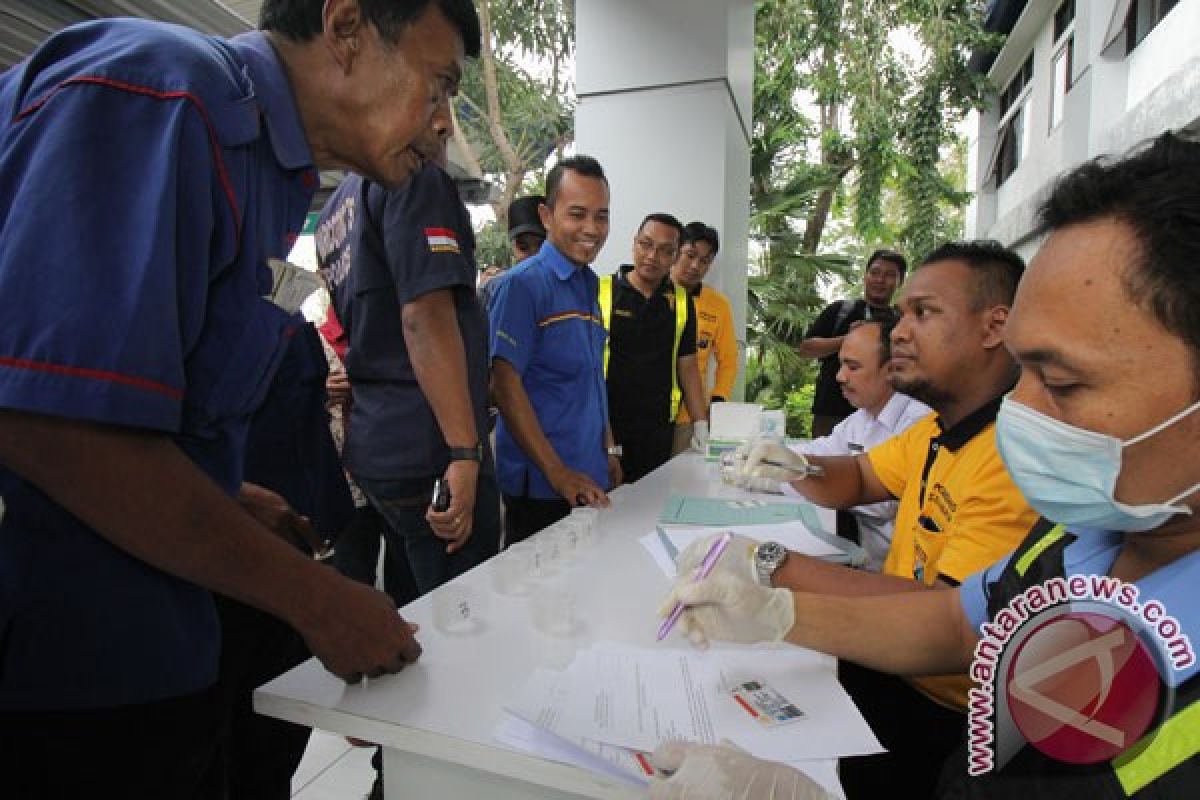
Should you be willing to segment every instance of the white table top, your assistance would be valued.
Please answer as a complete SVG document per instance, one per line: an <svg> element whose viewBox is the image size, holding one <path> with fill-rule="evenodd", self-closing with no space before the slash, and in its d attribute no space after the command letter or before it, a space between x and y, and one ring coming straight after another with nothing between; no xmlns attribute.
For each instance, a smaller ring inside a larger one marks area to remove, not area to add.
<svg viewBox="0 0 1200 800"><path fill-rule="evenodd" d="M574 638L566 639L543 636L532 626L528 597L505 596L494 591L488 562L454 580L469 583L480 603L483 629L470 635L447 635L434 628L432 617L432 592L401 610L406 619L421 626L418 638L425 650L420 660L400 673L369 681L369 685L348 686L312 659L256 690L254 704L258 712L425 756L592 797L626 797L638 794L629 788L582 770L511 751L491 738L505 702L515 695L535 667L565 668L577 651L603 640L653 646L659 621L654 612L669 582L636 540L652 530L667 497L673 493L737 498L749 495L719 482L715 464L704 462L698 454L683 454L632 486L620 487L611 494L612 508L601 514L599 546L583 554L564 571L576 593L581 626ZM661 646L687 646L677 632ZM833 513L822 510L822 523L833 530Z"/></svg>

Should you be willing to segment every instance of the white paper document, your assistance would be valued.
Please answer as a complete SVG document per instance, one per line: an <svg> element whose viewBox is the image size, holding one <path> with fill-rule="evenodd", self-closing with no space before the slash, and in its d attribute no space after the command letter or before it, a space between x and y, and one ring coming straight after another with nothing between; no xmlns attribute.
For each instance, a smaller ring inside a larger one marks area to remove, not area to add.
<svg viewBox="0 0 1200 800"><path fill-rule="evenodd" d="M567 673L567 701L555 726L560 735L573 740L588 739L649 752L663 741L673 739L715 744L726 738L757 756L782 762L881 752L882 748L822 657L796 647L761 647L715 648L705 651L659 648L651 649L600 643L591 650L579 654ZM802 717L785 725L767 727L738 703L731 691L736 682L761 680L784 695L803 712Z"/></svg>
<svg viewBox="0 0 1200 800"><path fill-rule="evenodd" d="M596 741L589 738L564 735L561 722L570 689L567 673L557 673L540 667L532 675L517 698L508 705L506 714L494 734L497 740L509 746L552 760L574 765L643 786L651 773L645 756L625 748Z"/></svg>
<svg viewBox="0 0 1200 800"><path fill-rule="evenodd" d="M677 576L674 555L669 551L681 552L693 542L726 530L761 541L777 541L792 551L819 558L839 555L845 552L834 545L812 534L801 521L787 523L727 527L729 528L660 526L661 535L658 530L640 538L640 542L667 577L673 579ZM662 541L664 536L669 540L670 548Z"/></svg>

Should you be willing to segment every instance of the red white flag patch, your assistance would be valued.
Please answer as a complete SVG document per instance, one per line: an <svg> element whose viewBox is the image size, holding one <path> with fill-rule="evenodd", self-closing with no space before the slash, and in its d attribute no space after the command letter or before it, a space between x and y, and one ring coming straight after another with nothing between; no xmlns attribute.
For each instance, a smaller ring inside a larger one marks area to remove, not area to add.
<svg viewBox="0 0 1200 800"><path fill-rule="evenodd" d="M430 251L434 253L445 253L460 254L460 250L457 235L453 230L442 228L424 228Z"/></svg>

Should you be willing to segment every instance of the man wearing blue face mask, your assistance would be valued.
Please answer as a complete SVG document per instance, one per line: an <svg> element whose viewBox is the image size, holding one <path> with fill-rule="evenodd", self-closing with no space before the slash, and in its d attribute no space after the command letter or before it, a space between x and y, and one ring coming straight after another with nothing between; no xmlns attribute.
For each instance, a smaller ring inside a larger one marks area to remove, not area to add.
<svg viewBox="0 0 1200 800"><path fill-rule="evenodd" d="M1194 588L1200 574L1200 413L1200 216L1200 144L1168 133L1128 159L1087 163L1063 178L1040 212L1046 242L1024 276L1005 330L1006 345L1023 368L1021 379L998 413L996 442L1014 481L1044 520L1012 555L951 589L860 598L836 597L766 588L728 572L694 585L678 584L670 598L692 606L683 621L711 638L747 639L739 630L824 651L875 669L905 675L969 671L975 681L967 746L945 764L937 795L952 798L1190 797L1200 783L1200 668L1193 643L1200 644L1200 600Z"/></svg>

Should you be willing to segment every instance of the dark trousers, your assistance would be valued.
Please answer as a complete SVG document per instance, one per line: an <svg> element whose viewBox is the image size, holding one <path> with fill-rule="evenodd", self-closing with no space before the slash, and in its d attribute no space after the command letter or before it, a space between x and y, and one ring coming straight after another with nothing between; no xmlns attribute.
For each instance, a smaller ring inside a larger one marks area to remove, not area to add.
<svg viewBox="0 0 1200 800"><path fill-rule="evenodd" d="M222 629L222 648L216 701L223 711L221 743L211 768L205 778L208 796L230 800L287 800L291 795L291 778L303 756L311 728L257 714L252 708L252 694L255 688L308 659L311 654L299 633L276 617L220 595L214 595Z"/></svg>
<svg viewBox="0 0 1200 800"><path fill-rule="evenodd" d="M388 525L386 521L373 506L368 505L357 508L350 524L337 539L333 562L338 571L356 581L372 586L376 584L380 551ZM399 609L420 596L408 560L406 547L400 546L384 547L383 580L384 589Z"/></svg>
<svg viewBox="0 0 1200 800"><path fill-rule="evenodd" d="M220 713L214 689L152 703L106 709L18 713L0 712L0 773L3 777L2 796L16 800L76 800L80 798L120 798L124 800L219 800L219 796L204 793L201 780L216 754Z"/></svg>
<svg viewBox="0 0 1200 800"><path fill-rule="evenodd" d="M625 483L633 483L664 464L670 459L674 435L674 424L668 423L654 427L636 427L613 420L613 431L616 442L622 446L623 454L620 459Z"/></svg>
<svg viewBox="0 0 1200 800"><path fill-rule="evenodd" d="M480 474L477 481L472 533L463 547L451 554L446 553L447 541L436 536L425 518L433 481L383 481L356 477L356 482L387 523L384 535L389 553L395 547L404 549L419 592L424 594L485 561L498 552L500 533L499 493L494 476Z"/></svg>
<svg viewBox="0 0 1200 800"><path fill-rule="evenodd" d="M872 800L889 797L931 798L943 765L949 755L958 748L965 734L965 715L942 706L927 698L901 678L875 671L841 660L838 666L839 679L888 753L840 759L840 773L847 800Z"/></svg>
<svg viewBox="0 0 1200 800"><path fill-rule="evenodd" d="M505 514L505 548L526 539L537 532L565 517L570 513L571 505L561 497L543 499L504 494Z"/></svg>

